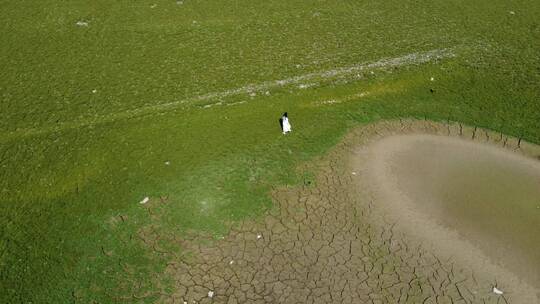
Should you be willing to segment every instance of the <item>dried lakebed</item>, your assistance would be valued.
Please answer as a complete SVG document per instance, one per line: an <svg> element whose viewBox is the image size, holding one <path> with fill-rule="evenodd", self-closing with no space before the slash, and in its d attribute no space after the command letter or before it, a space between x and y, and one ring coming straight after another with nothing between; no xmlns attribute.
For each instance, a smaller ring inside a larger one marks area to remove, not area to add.
<svg viewBox="0 0 540 304"><path fill-rule="evenodd" d="M397 135L386 137L369 147L369 165L365 175L378 190L375 196L395 218L409 225L410 233L424 238L432 243L444 240L443 247L446 252L454 251L455 256L471 254L477 247L492 261L515 273L524 281L540 287L540 161L529 159L489 145L443 136L417 135Z"/></svg>
<svg viewBox="0 0 540 304"><path fill-rule="evenodd" d="M539 238L533 234L538 228L537 192L539 147L497 133L450 123L445 124L426 121L395 121L377 123L354 130L324 158L305 168L318 172L316 182L296 188L279 188L271 192L277 206L262 218L244 221L235 225L227 236L220 240L201 241L200 235L178 240L184 249L181 254L174 254L167 266L166 275L173 278L173 289L157 293L133 294L131 300L156 295L164 303L537 303L538 299L536 248ZM140 235L152 250L163 252L158 241L164 238L151 228L140 230ZM501 296L492 292L493 286L505 291ZM155 201L145 207L151 209Z"/></svg>

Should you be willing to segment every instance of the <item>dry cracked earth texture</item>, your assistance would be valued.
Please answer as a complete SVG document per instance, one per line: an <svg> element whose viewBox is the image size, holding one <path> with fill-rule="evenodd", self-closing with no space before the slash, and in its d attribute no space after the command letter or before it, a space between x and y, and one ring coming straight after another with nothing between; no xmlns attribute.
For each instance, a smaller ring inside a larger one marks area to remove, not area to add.
<svg viewBox="0 0 540 304"><path fill-rule="evenodd" d="M389 122L381 122L354 130L324 158L317 161L308 169L316 171L318 175L315 181L300 187L275 189L272 194L276 206L262 218L246 220L232 227L228 235L222 239L203 243L197 238L181 240L182 254L171 260L166 269L166 275L173 278L174 291L160 294L159 302L164 303L398 303L521 303L519 295L509 290L502 295L493 294L492 287L506 288L504 280L477 273L477 269L459 265L452 259L434 253L421 244L414 243L393 224L373 211L377 207L357 189L355 172L351 172L348 160L354 156L355 147L390 134L415 133L442 134L489 142L528 154L537 147L507 136L478 128L470 128L457 123L438 123L414 120L401 120Z"/></svg>

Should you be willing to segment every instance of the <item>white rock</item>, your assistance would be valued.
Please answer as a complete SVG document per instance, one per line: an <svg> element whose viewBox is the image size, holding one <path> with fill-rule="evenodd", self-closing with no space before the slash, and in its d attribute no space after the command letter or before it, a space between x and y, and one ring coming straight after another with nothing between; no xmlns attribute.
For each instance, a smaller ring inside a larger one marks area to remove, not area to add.
<svg viewBox="0 0 540 304"><path fill-rule="evenodd" d="M265 95L269 96L267 95L270 95L270 93L271 92L267 91L266 90Z"/></svg>
<svg viewBox="0 0 540 304"><path fill-rule="evenodd" d="M515 15L515 12L513 11L508 12L512 15Z"/></svg>
<svg viewBox="0 0 540 304"><path fill-rule="evenodd" d="M167 161L166 160L165 165L170 165L170 163L171 162Z"/></svg>
<svg viewBox="0 0 540 304"><path fill-rule="evenodd" d="M145 197L141 202L140 200L140 204L145 204L149 201L149 197Z"/></svg>
<svg viewBox="0 0 540 304"><path fill-rule="evenodd" d="M208 291L208 296L209 298L213 298L214 294L214 292L212 291Z"/></svg>
<svg viewBox="0 0 540 304"><path fill-rule="evenodd" d="M96 94L94 93L97 93L97 91L98 90L94 89L93 88L92 93Z"/></svg>
<svg viewBox="0 0 540 304"><path fill-rule="evenodd" d="M229 266L230 265L234 264L234 260L232 260L229 262Z"/></svg>
<svg viewBox="0 0 540 304"><path fill-rule="evenodd" d="M503 293L504 292L496 287L493 287L493 293L497 294L498 295L502 295Z"/></svg>
<svg viewBox="0 0 540 304"><path fill-rule="evenodd" d="M356 175L357 173L356 172L352 172L352 175Z"/></svg>
<svg viewBox="0 0 540 304"><path fill-rule="evenodd" d="M434 81L434 77L432 77L431 76L430 81Z"/></svg>
<svg viewBox="0 0 540 304"><path fill-rule="evenodd" d="M261 239L262 237L261 233L260 235L259 233L257 236L257 239Z"/></svg>
<svg viewBox="0 0 540 304"><path fill-rule="evenodd" d="M79 21L75 24L78 26L88 27L89 23L88 25L88 22L83 21Z"/></svg>

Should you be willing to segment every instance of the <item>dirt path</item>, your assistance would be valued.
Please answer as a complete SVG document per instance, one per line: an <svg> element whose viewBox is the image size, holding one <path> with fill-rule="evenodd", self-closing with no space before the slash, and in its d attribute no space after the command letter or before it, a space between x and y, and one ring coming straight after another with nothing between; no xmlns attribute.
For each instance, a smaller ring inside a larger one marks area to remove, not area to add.
<svg viewBox="0 0 540 304"><path fill-rule="evenodd" d="M438 124L421 121L403 121L373 124L353 131L326 157L318 162L315 169L319 174L315 185L306 185L301 188L277 189L272 193L277 207L269 214L258 221L249 220L239 224L222 240L205 243L198 238L181 241L185 253L169 263L166 271L174 280L174 291L161 294L160 302L169 303L534 303L539 299L533 290L525 286L516 286L515 278L501 276L500 272L492 273L481 264L475 266L433 249L410 235L377 204L365 186L357 187L362 181L364 168L357 161L362 155L359 147L391 134L415 133L452 135L471 138L480 141L494 141L502 146L527 154L540 153L537 147L521 142L502 135L452 124ZM494 284L506 292L501 296L495 295L491 289Z"/></svg>
<svg viewBox="0 0 540 304"><path fill-rule="evenodd" d="M205 103L204 108L223 105L223 99L239 95L252 96L264 94L270 90L278 89L289 86L297 86L315 81L329 81L337 79L356 79L364 76L360 75L369 71L424 64L456 56L455 51L464 47L456 46L448 49L435 49L423 52L415 52L392 58L382 58L376 61L359 63L349 66L298 75L293 77L256 83L232 89L200 95L173 101L153 101L142 107L75 121L57 123L52 126L42 126L38 128L24 128L9 132L0 132L0 140L14 140L22 137L40 135L109 123L119 120L124 120L142 116L184 109L198 103ZM251 99L246 98L242 103Z"/></svg>

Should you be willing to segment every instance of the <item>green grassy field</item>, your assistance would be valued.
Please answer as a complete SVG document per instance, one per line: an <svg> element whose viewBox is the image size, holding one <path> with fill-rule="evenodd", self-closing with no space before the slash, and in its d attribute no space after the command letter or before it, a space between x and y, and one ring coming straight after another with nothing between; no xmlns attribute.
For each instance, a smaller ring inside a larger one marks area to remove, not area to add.
<svg viewBox="0 0 540 304"><path fill-rule="evenodd" d="M162 244L180 251L171 240L191 232L223 236L229 222L260 214L272 206L268 192L273 187L285 184L295 185L311 174L294 170L298 165L325 153L352 127L381 119L412 117L457 121L501 131L540 144L540 2L530 0L504 1L500 0L310 1L289 0L247 1L158 0L82 1L6 1L0 1L0 194L0 303L67 303L79 298L84 302L113 302L136 287L168 290L166 277L161 271L168 256L151 254L137 232L146 227L154 227L167 236ZM146 197L168 197L153 218L139 202ZM294 132L285 138L279 131L278 117L287 110ZM421 60L426 53L442 55L440 59Z"/></svg>

